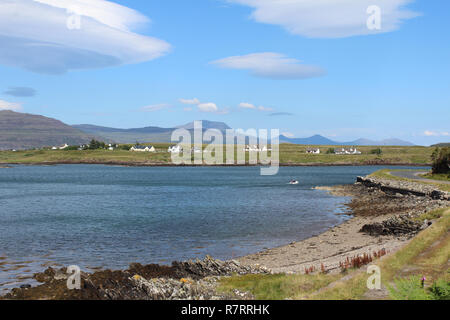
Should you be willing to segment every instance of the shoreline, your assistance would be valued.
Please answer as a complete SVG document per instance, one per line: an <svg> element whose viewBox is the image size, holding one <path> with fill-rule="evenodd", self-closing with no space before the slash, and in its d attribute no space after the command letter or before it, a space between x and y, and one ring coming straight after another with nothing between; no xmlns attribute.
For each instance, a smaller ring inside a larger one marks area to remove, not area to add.
<svg viewBox="0 0 450 320"><path fill-rule="evenodd" d="M372 235L360 232L364 226L378 224L401 215L407 215L412 218L441 207L449 206L449 202L437 201L427 197L407 196L399 194L389 194L379 189L367 187L359 183L351 185L328 187L315 187L319 190L325 190L336 196L344 196L353 198L347 205L352 213L352 218L320 234L306 239L238 258L240 263L251 266L263 266L275 273L305 273L306 269L313 267L317 270L321 270L322 264L328 272L340 272L340 263L354 257L369 254L383 250L388 253L393 253L403 247L413 238L416 234L393 235Z"/></svg>
<svg viewBox="0 0 450 320"><path fill-rule="evenodd" d="M20 163L14 162L4 163L0 163L0 168L10 168L10 166L18 165L29 166L44 166L67 165L98 165L132 167L265 167L261 164L223 164L219 165L197 164L182 164L160 163L149 163L131 162L109 161L47 161L45 162L35 162L25 163L27 162ZM431 167L433 164L419 164L403 163L375 162L370 161L366 162L358 163L351 162L345 163L341 162L331 163L285 163L280 163L278 167L329 167L350 166L354 167L359 166L397 166L420 167Z"/></svg>
<svg viewBox="0 0 450 320"><path fill-rule="evenodd" d="M231 260L224 261L216 260L208 256L202 261L173 262L171 266L153 264L149 265L131 264L129 269L116 271L104 270L81 274L85 289L78 292L68 292L66 287L67 273L65 268L57 269L50 268L32 277L40 283L37 287L25 287L13 289L5 296L0 296L0 299L120 299L148 299L148 288L157 293L153 299L196 299L200 291L201 297L206 292L211 298L228 299L242 298L244 296L217 296L216 287L219 278L236 274L266 274L270 273L299 274L306 273L307 269L321 270L323 266L327 273L340 273L341 263L358 256L383 252L391 254L402 248L421 230L428 227L428 223L416 223L417 229L403 233L373 234L361 233L363 227L381 224L394 217L407 216L407 219L418 217L424 213L449 206L449 200L437 200L430 197L388 192L382 188L372 187L359 182L354 184L329 187L316 187L316 189L327 191L336 196L352 198L347 205L352 213L352 218L320 234L306 239ZM189 295L176 297L171 295L173 288L184 288L189 291Z"/></svg>

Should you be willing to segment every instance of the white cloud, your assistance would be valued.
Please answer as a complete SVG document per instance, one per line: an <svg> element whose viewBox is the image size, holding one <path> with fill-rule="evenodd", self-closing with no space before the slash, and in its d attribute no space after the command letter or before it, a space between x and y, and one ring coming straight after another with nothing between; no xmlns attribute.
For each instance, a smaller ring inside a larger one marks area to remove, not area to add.
<svg viewBox="0 0 450 320"><path fill-rule="evenodd" d="M0 111L3 110L20 111L22 110L22 105L19 103L13 103L2 100L0 100Z"/></svg>
<svg viewBox="0 0 450 320"><path fill-rule="evenodd" d="M179 99L180 102L184 104L193 105L197 105L201 102L196 98L192 99Z"/></svg>
<svg viewBox="0 0 450 320"><path fill-rule="evenodd" d="M228 2L236 3L254 8L251 18L258 22L282 26L290 32L297 35L314 38L337 38L388 32L398 29L402 22L419 15L405 8L405 6L409 4L414 0L228 0ZM381 30L370 30L367 26L367 22L369 15L367 12L368 7L375 5L381 8Z"/></svg>
<svg viewBox="0 0 450 320"><path fill-rule="evenodd" d="M273 108L261 106L259 106L258 109L260 111L274 111Z"/></svg>
<svg viewBox="0 0 450 320"><path fill-rule="evenodd" d="M293 138L294 136L295 135L289 132L282 132L282 135L286 136L284 137Z"/></svg>
<svg viewBox="0 0 450 320"><path fill-rule="evenodd" d="M219 109L215 103L201 103L197 105L199 111L204 112L218 112L219 110Z"/></svg>
<svg viewBox="0 0 450 320"><path fill-rule="evenodd" d="M41 73L56 74L78 69L100 68L125 64L138 63L155 59L168 53L170 46L167 42L151 37L140 35L131 31L138 26L149 23L148 19L136 11L109 1L101 0L1 0L0 8L0 63L5 65L14 66ZM80 15L79 28L68 28L67 24L76 14Z"/></svg>
<svg viewBox="0 0 450 320"><path fill-rule="evenodd" d="M153 112L168 109L172 107L171 105L167 104L154 104L156 105L151 105L143 107L140 110L144 112Z"/></svg>
<svg viewBox="0 0 450 320"><path fill-rule="evenodd" d="M245 109L249 109L263 111L273 111L273 109L268 107L260 106L258 107L250 103L249 103L244 102L239 104L239 108Z"/></svg>
<svg viewBox="0 0 450 320"><path fill-rule="evenodd" d="M196 105L199 112L203 112L221 114L227 114L229 110L223 109L219 109L219 108L215 103L211 102L204 103L200 102L200 100L196 98L192 99L179 99L180 102L184 104L191 105ZM190 111L194 110L190 107L186 108L184 108L184 111Z"/></svg>
<svg viewBox="0 0 450 320"><path fill-rule="evenodd" d="M240 108L247 109L256 109L256 106L252 105L254 104L246 103L240 103L239 106Z"/></svg>
<svg viewBox="0 0 450 320"><path fill-rule="evenodd" d="M326 72L321 68L316 66L301 64L300 60L286 57L284 54L269 52L263 53L256 53L240 56L234 56L214 61L211 63L220 67L225 68L243 70L248 70L253 76L276 79L302 79L315 77L324 75Z"/></svg>
<svg viewBox="0 0 450 320"><path fill-rule="evenodd" d="M448 132L444 132L434 131L426 130L425 132L424 130L424 135L427 136L432 137L432 136L436 137L443 136L450 136L450 133Z"/></svg>

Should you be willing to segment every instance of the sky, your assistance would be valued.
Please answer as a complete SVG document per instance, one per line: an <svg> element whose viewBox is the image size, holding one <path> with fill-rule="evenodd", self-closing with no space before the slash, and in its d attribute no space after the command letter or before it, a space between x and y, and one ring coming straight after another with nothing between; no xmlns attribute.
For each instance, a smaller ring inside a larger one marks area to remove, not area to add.
<svg viewBox="0 0 450 320"><path fill-rule="evenodd" d="M304 137L320 134L337 141L349 141L359 138L378 139L399 138L421 145L450 141L450 43L448 39L450 2L437 0L163 0L1 0L0 8L0 109L43 115L71 124L91 124L121 128L133 128L149 126L173 127L195 120L222 121L234 128L278 129L288 137Z"/></svg>

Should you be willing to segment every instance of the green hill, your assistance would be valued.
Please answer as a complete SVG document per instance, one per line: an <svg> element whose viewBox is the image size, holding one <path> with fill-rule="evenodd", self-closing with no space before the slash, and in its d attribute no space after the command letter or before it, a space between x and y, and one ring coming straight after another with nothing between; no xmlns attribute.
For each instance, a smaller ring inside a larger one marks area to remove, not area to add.
<svg viewBox="0 0 450 320"><path fill-rule="evenodd" d="M450 147L450 143L441 143L437 144L431 146L433 147L439 147L441 148L446 147Z"/></svg>
<svg viewBox="0 0 450 320"><path fill-rule="evenodd" d="M18 149L16 150L38 148L48 146L58 146L66 143L72 145L82 144L87 142L94 137L59 121L51 118L42 116L15 112L6 110L7 111L0 111L0 150Z"/></svg>

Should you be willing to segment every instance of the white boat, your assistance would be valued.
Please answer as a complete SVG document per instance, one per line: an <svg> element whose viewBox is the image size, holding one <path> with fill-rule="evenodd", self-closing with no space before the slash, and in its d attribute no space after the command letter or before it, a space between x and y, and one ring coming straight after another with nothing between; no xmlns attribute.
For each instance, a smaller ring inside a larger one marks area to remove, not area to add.
<svg viewBox="0 0 450 320"><path fill-rule="evenodd" d="M299 183L299 181L295 180L293 180L288 183L291 185L298 185Z"/></svg>

